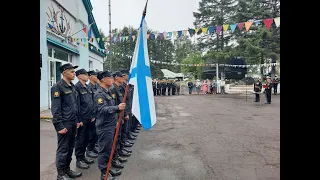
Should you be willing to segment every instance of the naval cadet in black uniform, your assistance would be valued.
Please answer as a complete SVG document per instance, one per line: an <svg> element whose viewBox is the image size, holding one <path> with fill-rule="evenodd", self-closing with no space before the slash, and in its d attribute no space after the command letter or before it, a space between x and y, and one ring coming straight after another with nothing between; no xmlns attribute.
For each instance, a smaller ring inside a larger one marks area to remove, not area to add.
<svg viewBox="0 0 320 180"><path fill-rule="evenodd" d="M104 179L107 168L108 163L112 148L113 140L118 119L118 113L122 110L124 110L126 105L125 103L121 103L118 105L116 105L116 99L112 95L109 89L112 85L113 79L109 71L104 71L97 74L98 80L99 78L101 88L98 89L94 95L94 102L97 109L96 120L96 131L98 138L99 149L98 154L98 167L101 172L101 180ZM110 169L108 178L115 180L113 176L117 176L121 174L121 170Z"/></svg>
<svg viewBox="0 0 320 180"><path fill-rule="evenodd" d="M156 85L155 78L152 82L153 92L154 96L156 96Z"/></svg>
<svg viewBox="0 0 320 180"><path fill-rule="evenodd" d="M89 139L90 133L89 125L95 118L94 110L93 106L92 91L88 89L86 83L88 80L88 75L86 70L84 69L80 69L76 71L76 75L79 81L75 84L75 87L78 93L80 102L79 113L79 117L81 121L83 124L83 126L78 128L75 143L75 155L77 160L76 163L76 167L84 169L88 169L90 163L91 165L94 161L93 160L86 157L85 156L86 147L87 147Z"/></svg>
<svg viewBox="0 0 320 180"><path fill-rule="evenodd" d="M162 80L162 85L161 88L163 97L164 96L166 95L167 83L165 80Z"/></svg>
<svg viewBox="0 0 320 180"><path fill-rule="evenodd" d="M95 124L95 119L89 123L89 128L90 133L89 140L86 153L87 156L93 158L97 157L98 150L97 143L97 138ZM92 99L94 99L94 93L100 88L99 81L97 78L97 74L93 69L92 71L88 71L88 74L90 82L89 83L87 87L92 93ZM96 110L94 107L94 113L96 116Z"/></svg>
<svg viewBox="0 0 320 180"><path fill-rule="evenodd" d="M167 82L168 96L170 96L172 87L172 84L169 79Z"/></svg>
<svg viewBox="0 0 320 180"><path fill-rule="evenodd" d="M255 99L254 103L255 102L260 102L260 94L262 87L262 83L258 80L257 80L254 85Z"/></svg>
<svg viewBox="0 0 320 180"><path fill-rule="evenodd" d="M133 91L133 85L129 84L128 85L128 90L126 100L126 110L125 108L126 114L127 114L129 119L127 121L128 124L127 131L123 133L126 133L126 138L127 136L126 142L131 144L132 146L134 143L135 142L129 139L133 139L135 138L131 136L135 136L131 133L133 121L132 116L132 109ZM121 70L123 80L123 84L124 90L126 86L128 82L128 80L129 70ZM133 151L128 147L125 147L124 150L130 153Z"/></svg>
<svg viewBox="0 0 320 180"><path fill-rule="evenodd" d="M129 153L122 148L127 147L131 147L132 145L126 142L126 135L127 122L125 122L125 121L129 120L124 118L127 117L126 111L124 111L124 115L123 115L117 139L115 152L113 158L112 165L117 168L122 168L125 166L120 161L124 162L128 160L125 158L120 157L122 156L127 157L131 155L131 153ZM112 96L115 97L116 103L117 104L119 104L123 102L123 101L125 90L122 85L123 85L123 82L122 73L116 71L113 75L114 81L113 86L111 89Z"/></svg>
<svg viewBox="0 0 320 180"><path fill-rule="evenodd" d="M72 160L72 154L74 149L75 143L76 129L83 125L79 118L79 107L80 103L79 101L78 94L71 80L74 80L75 76L75 69L79 66L72 66L70 63L62 65L59 69L60 72L63 76L63 78L51 87L51 110L53 117L52 122L54 126L57 133L58 145L56 153L57 180L72 180L72 178L80 177L83 173L70 170L70 164Z"/></svg>
<svg viewBox="0 0 320 180"><path fill-rule="evenodd" d="M172 95L175 95L176 93L176 86L175 81L173 81L171 82L172 90Z"/></svg>

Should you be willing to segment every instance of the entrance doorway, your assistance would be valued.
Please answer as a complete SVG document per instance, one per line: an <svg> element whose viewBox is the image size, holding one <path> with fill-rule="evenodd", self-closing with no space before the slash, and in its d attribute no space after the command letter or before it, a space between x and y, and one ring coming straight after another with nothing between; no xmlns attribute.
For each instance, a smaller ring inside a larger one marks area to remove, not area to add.
<svg viewBox="0 0 320 180"><path fill-rule="evenodd" d="M61 72L60 74L59 68L64 64L69 63L64 61L50 60L50 57L49 60L49 69L50 73L49 71L50 77L49 75L50 80L49 78L50 84L50 89L57 81L61 80L62 76L61 78Z"/></svg>

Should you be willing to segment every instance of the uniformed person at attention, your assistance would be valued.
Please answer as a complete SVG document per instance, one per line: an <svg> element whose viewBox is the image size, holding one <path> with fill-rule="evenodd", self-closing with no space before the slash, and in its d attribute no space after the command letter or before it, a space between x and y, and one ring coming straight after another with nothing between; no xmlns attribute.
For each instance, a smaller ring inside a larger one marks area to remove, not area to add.
<svg viewBox="0 0 320 180"><path fill-rule="evenodd" d="M170 96L172 87L172 84L170 80L168 80L166 86L167 84L168 96Z"/></svg>
<svg viewBox="0 0 320 180"><path fill-rule="evenodd" d="M89 125L90 133L89 140L86 153L87 156L92 158L97 157L98 149L97 142L97 138L95 124L95 118ZM99 81L97 78L97 74L93 69L92 71L88 71L88 74L90 82L89 83L87 87L92 93L92 99L94 99L94 93L100 88ZM96 109L94 109L94 113L96 116Z"/></svg>
<svg viewBox="0 0 320 180"><path fill-rule="evenodd" d="M172 91L172 95L175 95L176 93L176 85L174 80L172 80L171 83Z"/></svg>
<svg viewBox="0 0 320 180"><path fill-rule="evenodd" d="M165 96L166 94L167 84L166 80L163 79L162 82L162 86L161 87L162 91L162 95Z"/></svg>
<svg viewBox="0 0 320 180"><path fill-rule="evenodd" d="M260 80L257 79L254 85L255 99L254 103L255 102L260 102L260 94L262 87L262 82L261 84Z"/></svg>
<svg viewBox="0 0 320 180"><path fill-rule="evenodd" d="M121 103L118 105L116 105L115 99L112 95L109 89L112 85L113 81L113 77L109 71L104 71L97 74L98 80L99 78L101 88L98 89L94 95L94 102L96 106L97 110L96 119L96 131L98 138L98 145L99 149L98 154L98 167L101 172L101 180L103 180L106 172L109 159L111 153L113 140L118 119L118 113L122 110L124 110L126 105L125 103ZM121 174L121 170L110 169L108 179L116 180L113 176L117 176Z"/></svg>
<svg viewBox="0 0 320 180"><path fill-rule="evenodd" d="M80 102L79 115L80 120L83 124L83 126L78 128L75 143L75 155L77 160L76 163L76 167L84 169L88 169L90 164L94 163L95 162L91 159L85 157L85 152L89 141L90 131L89 126L90 128L90 123L95 120L95 118L92 95L92 91L88 89L86 83L88 80L88 75L86 70L84 69L80 69L76 71L76 75L79 81L75 84L75 87L78 93ZM97 156L95 153L93 158L96 158Z"/></svg>
<svg viewBox="0 0 320 180"><path fill-rule="evenodd" d="M112 166L116 167L117 168L122 168L125 166L121 163L127 161L127 158L123 158L131 155L131 154L124 150L124 143L127 147L131 147L132 145L128 143L125 143L126 141L126 134L125 132L127 127L127 123L128 117L125 111L124 112L121 122L119 132L117 139L115 152L113 157ZM123 102L123 101L125 90L123 87L123 82L122 73L116 71L113 75L114 81L113 86L110 91L111 91L113 97L115 98L116 104L119 104ZM118 117L120 113L121 112L119 112Z"/></svg>
<svg viewBox="0 0 320 180"><path fill-rule="evenodd" d="M135 139L130 136L132 136L137 137L132 134L134 133L131 133L133 123L132 114L131 110L132 110L133 91L133 85L129 84L128 85L128 90L126 100L126 107L125 111L129 118L127 121L128 122L126 136L127 137L126 142L130 143L132 146L134 143L134 141L129 139L129 136L131 139ZM123 84L124 90L126 86L128 82L128 80L129 70L121 70L123 80ZM126 148L124 148L124 150L130 153L133 151L128 147Z"/></svg>
<svg viewBox="0 0 320 180"><path fill-rule="evenodd" d="M161 93L159 92L161 91L160 86L160 82L157 78L156 80L156 95L159 96L160 96Z"/></svg>
<svg viewBox="0 0 320 180"><path fill-rule="evenodd" d="M155 97L156 95L156 80L154 78L152 81L153 93Z"/></svg>
<svg viewBox="0 0 320 180"><path fill-rule="evenodd" d="M60 72L63 76L63 78L51 87L51 110L53 117L52 122L54 126L57 133L58 145L56 153L57 180L72 180L73 178L80 177L83 173L70 170L70 164L72 160L72 154L74 149L75 143L76 129L83 125L79 117L79 113L78 109L80 105L78 94L75 87L71 81L75 79L75 69L79 66L72 66L70 63L62 65L59 69Z"/></svg>

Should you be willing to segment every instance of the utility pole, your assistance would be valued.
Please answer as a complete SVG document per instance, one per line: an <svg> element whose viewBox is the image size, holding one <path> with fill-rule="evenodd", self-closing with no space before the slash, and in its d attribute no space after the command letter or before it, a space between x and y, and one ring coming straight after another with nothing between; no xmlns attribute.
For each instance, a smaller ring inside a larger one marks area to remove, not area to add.
<svg viewBox="0 0 320 180"><path fill-rule="evenodd" d="M110 46L109 50L112 50L112 37L111 22L111 0L109 0L109 35L110 39L109 44L110 42L109 48ZM110 65L110 73L112 70L112 56L110 53L109 57Z"/></svg>

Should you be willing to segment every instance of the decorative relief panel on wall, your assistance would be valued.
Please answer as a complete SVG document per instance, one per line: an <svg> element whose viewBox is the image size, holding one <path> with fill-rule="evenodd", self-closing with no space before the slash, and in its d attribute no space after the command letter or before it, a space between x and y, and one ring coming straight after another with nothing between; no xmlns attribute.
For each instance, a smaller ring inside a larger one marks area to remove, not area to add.
<svg viewBox="0 0 320 180"><path fill-rule="evenodd" d="M69 37L71 37L72 33L72 28L71 23L73 24L75 24L70 21L74 21L70 15L60 6L56 5L56 7L54 7L51 3L51 7L48 7L48 11L46 12L48 19L48 24L47 29L48 29L57 34L66 38Z"/></svg>

